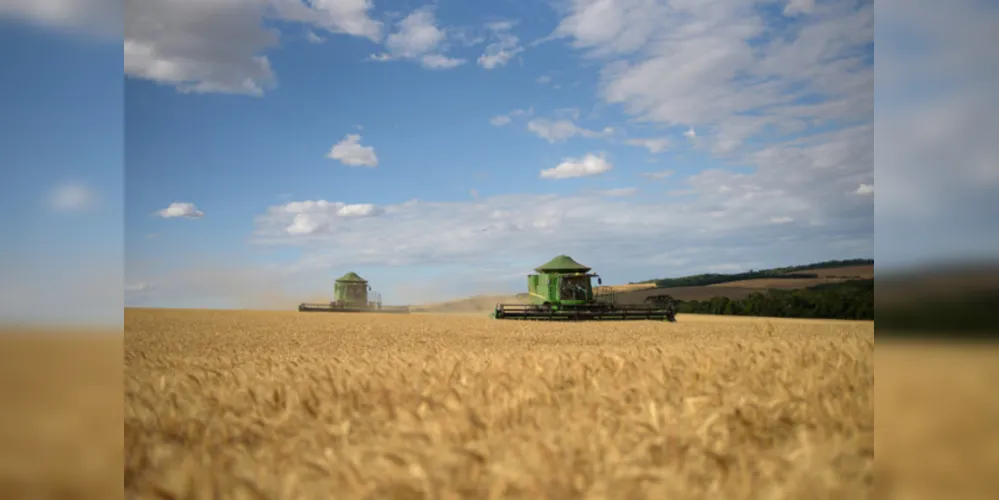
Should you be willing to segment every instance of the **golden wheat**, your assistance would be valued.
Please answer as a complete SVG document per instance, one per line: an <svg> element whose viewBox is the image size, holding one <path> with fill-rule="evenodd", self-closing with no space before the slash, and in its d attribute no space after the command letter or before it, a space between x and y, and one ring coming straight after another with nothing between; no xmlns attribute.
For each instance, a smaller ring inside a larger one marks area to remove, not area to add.
<svg viewBox="0 0 999 500"><path fill-rule="evenodd" d="M128 310L125 327L125 489L127 497L192 498L620 498L862 498L874 491L873 322L713 321L686 315L676 324L650 322L557 324L489 320L480 316L317 314L254 312Z"/></svg>

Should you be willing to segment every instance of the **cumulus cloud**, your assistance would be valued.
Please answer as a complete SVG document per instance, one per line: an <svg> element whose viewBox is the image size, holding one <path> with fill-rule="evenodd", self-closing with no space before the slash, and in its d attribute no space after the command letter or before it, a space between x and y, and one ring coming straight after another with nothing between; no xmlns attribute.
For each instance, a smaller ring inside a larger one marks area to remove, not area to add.
<svg viewBox="0 0 999 500"><path fill-rule="evenodd" d="M195 204L187 202L173 202L167 207L156 212L156 215L163 218L200 218L204 216L204 212L200 211Z"/></svg>
<svg viewBox="0 0 999 500"><path fill-rule="evenodd" d="M259 1L205 0L196 2L185 0L129 0L124 19L124 70L127 75L174 86L181 92L208 93L229 93L259 96L276 85L276 79L266 52L278 44L279 31L264 26L265 16L304 24L329 32L361 37L376 41L381 39L381 24L367 16L372 4L353 0L323 0L306 3L301 0L269 0Z"/></svg>
<svg viewBox="0 0 999 500"><path fill-rule="evenodd" d="M555 167L542 170L540 174L540 178L555 179L561 179L594 176L599 175L607 172L613 169L613 165L607 161L603 154L598 155L589 153L580 158L566 158Z"/></svg>
<svg viewBox="0 0 999 500"><path fill-rule="evenodd" d="M552 120L545 118L537 118L528 122L527 126L527 130L544 139L551 143L561 142L576 136L580 136L588 138L604 138L612 136L614 132L613 128L607 127L600 131L592 130L578 126L573 120L565 119Z"/></svg>
<svg viewBox="0 0 999 500"><path fill-rule="evenodd" d="M495 22L488 25L492 37L495 41L486 46L484 52L477 60L478 65L485 69L489 70L506 65L512 58L524 50L519 42L519 38L509 32L513 26L513 22L504 21L502 22Z"/></svg>
<svg viewBox="0 0 999 500"><path fill-rule="evenodd" d="M358 219L378 216L383 212L373 204L349 204L341 202L331 202L325 200L293 202L277 207L272 207L272 213L293 214L292 218L284 229L287 234L296 235L307 235L322 232L335 231L344 227L339 225L340 221L347 219Z"/></svg>
<svg viewBox="0 0 999 500"><path fill-rule="evenodd" d="M396 23L396 30L387 37L384 44L386 52L378 54L373 54L370 58L377 61L410 60L418 61L423 67L430 69L444 69L453 68L466 62L464 59L448 57L444 53L446 48L447 32L436 25L436 17L431 7L418 8L401 20Z"/></svg>
<svg viewBox="0 0 999 500"><path fill-rule="evenodd" d="M360 144L361 136L358 134L347 134L343 140L333 146L326 156L327 158L339 161L345 165L352 166L359 166L374 167L378 165L378 160L373 147L369 146L363 146Z"/></svg>
<svg viewBox="0 0 999 500"><path fill-rule="evenodd" d="M97 202L97 195L90 187L82 183L76 182L67 182L56 186L49 194L48 202L51 209L58 212L77 212L86 211L93 208Z"/></svg>
<svg viewBox="0 0 999 500"><path fill-rule="evenodd" d="M856 189L855 193L859 195L872 195L874 192L874 185L862 184Z"/></svg>

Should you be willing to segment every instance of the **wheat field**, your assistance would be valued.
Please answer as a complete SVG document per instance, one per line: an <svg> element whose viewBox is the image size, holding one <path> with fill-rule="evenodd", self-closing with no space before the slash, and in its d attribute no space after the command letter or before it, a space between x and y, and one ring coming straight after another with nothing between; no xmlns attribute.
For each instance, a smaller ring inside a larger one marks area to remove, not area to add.
<svg viewBox="0 0 999 500"><path fill-rule="evenodd" d="M679 316L679 323L619 322L569 324L499 321L476 315L303 314L291 312L132 310L125 311L124 382L124 485L126 498L379 498L669 498L779 499L788 498L869 498L874 492L874 323Z"/></svg>

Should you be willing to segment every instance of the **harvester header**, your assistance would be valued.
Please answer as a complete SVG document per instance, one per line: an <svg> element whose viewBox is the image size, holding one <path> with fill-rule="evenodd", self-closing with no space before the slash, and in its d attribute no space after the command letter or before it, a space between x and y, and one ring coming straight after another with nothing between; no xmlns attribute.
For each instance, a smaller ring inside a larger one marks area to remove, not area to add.
<svg viewBox="0 0 999 500"><path fill-rule="evenodd" d="M548 262L534 269L538 274L528 274L527 279L529 304L497 304L492 316L497 319L539 320L546 321L613 320L658 320L675 321L675 310L672 299L665 295L650 297L640 304L617 304L615 293L595 295L591 280L596 277L598 284L602 284L601 276L590 272L591 268L580 263L566 255L558 255Z"/></svg>

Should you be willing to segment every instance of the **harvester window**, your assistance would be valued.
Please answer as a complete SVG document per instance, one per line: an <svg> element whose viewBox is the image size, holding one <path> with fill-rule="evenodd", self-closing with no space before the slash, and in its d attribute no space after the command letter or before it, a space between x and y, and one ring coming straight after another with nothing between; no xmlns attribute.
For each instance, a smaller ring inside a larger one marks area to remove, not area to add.
<svg viewBox="0 0 999 500"><path fill-rule="evenodd" d="M581 276L579 277L566 277L561 280L560 289L560 298L563 300L587 300L591 286L589 277Z"/></svg>

